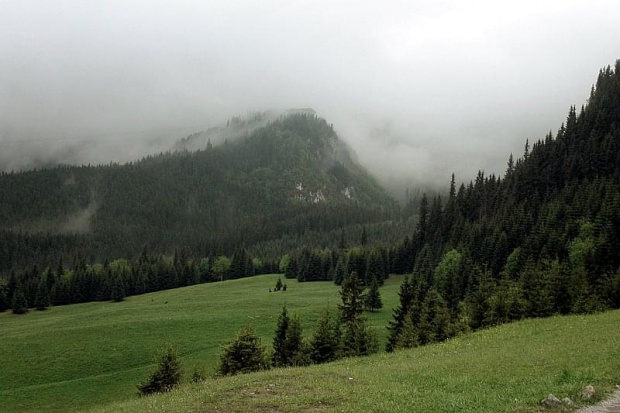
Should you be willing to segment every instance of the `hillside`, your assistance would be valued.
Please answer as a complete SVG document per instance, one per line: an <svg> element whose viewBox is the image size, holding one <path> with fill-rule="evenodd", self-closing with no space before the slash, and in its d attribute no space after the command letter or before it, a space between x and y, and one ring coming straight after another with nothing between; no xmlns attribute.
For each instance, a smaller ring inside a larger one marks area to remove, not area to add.
<svg viewBox="0 0 620 413"><path fill-rule="evenodd" d="M348 225L381 221L393 216L396 206L394 201L358 163L325 120L305 114L291 114L276 119L235 140L194 152L184 151L162 154L124 165L86 166L65 166L25 172L0 174L0 193L4 194L0 207L0 271L34 264L55 265L62 254L66 262L79 255L92 261L136 256L145 244L153 251L170 253L176 248L186 246L192 254L229 253L236 247L310 230L326 231Z"/></svg>
<svg viewBox="0 0 620 413"><path fill-rule="evenodd" d="M237 330L248 323L252 323L265 344L270 346L278 316L284 304L292 314L300 315L306 337L311 334L318 318L327 307L334 314L339 300L338 288L332 282L300 283L286 279L289 287L286 292L270 293L279 276L267 275L237 280L205 284L131 297L120 303L91 303L55 307L43 312L32 311L19 317L8 312L0 313L1 336L0 352L3 356L3 364L0 370L0 411L55 411L59 412L80 411L88 407L133 399L137 394L136 385L147 378L154 365L154 357L165 343L173 343L178 350L188 378L195 366L204 366L209 374L213 374L223 344L232 338ZM387 335L386 325L397 300L397 292L402 276L387 280L381 291L385 306L385 310L369 314L373 326L383 346Z"/></svg>
<svg viewBox="0 0 620 413"><path fill-rule="evenodd" d="M597 315L560 317L515 323L457 338L443 343L400 352L346 360L319 366L283 369L207 381L199 384L185 386L171 393L133 400L93 409L92 412L184 412L189 411L268 412L330 411L339 412L512 412L539 411L541 399L550 393L582 403L581 392L586 385L593 384L597 390L597 397L593 401L599 400L620 381L620 352L618 348L620 312L615 311Z"/></svg>

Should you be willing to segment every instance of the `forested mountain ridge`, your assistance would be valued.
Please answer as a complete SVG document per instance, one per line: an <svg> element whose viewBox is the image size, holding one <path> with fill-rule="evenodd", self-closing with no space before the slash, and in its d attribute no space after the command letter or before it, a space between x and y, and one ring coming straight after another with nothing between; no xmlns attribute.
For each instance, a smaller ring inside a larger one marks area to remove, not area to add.
<svg viewBox="0 0 620 413"><path fill-rule="evenodd" d="M190 254L229 253L238 246L307 230L330 230L346 225L380 221L393 216L398 205L354 159L326 120L307 114L290 114L276 119L250 133L247 137L194 152L182 151L157 155L124 165L113 164L102 166L65 166L24 172L0 174L0 191L3 195L0 204L0 270L34 264L49 265L63 255L67 261L78 253L91 262L137 255L146 244L152 252L171 252L178 247L188 247Z"/></svg>

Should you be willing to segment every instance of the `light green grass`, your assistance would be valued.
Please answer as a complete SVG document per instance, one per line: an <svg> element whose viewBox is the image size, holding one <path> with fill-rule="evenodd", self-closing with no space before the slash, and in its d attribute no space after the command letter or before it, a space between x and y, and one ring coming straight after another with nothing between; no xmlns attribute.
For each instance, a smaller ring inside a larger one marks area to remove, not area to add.
<svg viewBox="0 0 620 413"><path fill-rule="evenodd" d="M539 410L539 401L550 392L561 398L568 396L578 403L582 402L579 395L584 386L591 383L597 387L598 400L620 380L620 310L597 315L561 317L539 320L529 320L479 332L443 343L391 354L381 354L364 358L344 360L331 364L301 368L283 369L206 381L200 384L188 385L170 393L143 398L96 409L96 413L111 412L306 412L314 411L365 412L520 412Z"/></svg>
<svg viewBox="0 0 620 413"><path fill-rule="evenodd" d="M57 307L44 312L33 311L21 317L7 313L0 314L0 353L2 357L0 372L0 412L25 411L77 411L97 405L136 398L136 384L146 379L154 367L154 355L168 342L174 344L182 358L182 364L188 376L195 365L201 364L213 372L222 347L244 324L253 323L264 344L270 346L277 318L284 303L291 313L300 315L306 335L310 334L321 312L328 307L335 313L339 300L338 287L328 282L302 283L287 279L288 292L269 293L268 289L274 286L278 275L269 275L220 283L206 284L128 298L122 303L94 303ZM388 333L385 328L398 301L397 293L402 277L393 277L381 290L385 305L384 310L368 315L383 344Z"/></svg>

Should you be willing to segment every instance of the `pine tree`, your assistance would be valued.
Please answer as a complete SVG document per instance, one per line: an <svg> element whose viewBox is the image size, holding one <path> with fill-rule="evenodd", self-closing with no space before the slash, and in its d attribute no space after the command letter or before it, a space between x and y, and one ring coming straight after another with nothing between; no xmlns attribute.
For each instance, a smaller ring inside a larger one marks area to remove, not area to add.
<svg viewBox="0 0 620 413"><path fill-rule="evenodd" d="M388 342L386 346L386 351L391 352L397 347L397 342L401 334L406 318L409 314L413 303L414 295L413 287L409 276L405 278L401 284L399 292L399 305L393 312L393 321L390 321L388 326L389 334Z"/></svg>
<svg viewBox="0 0 620 413"><path fill-rule="evenodd" d="M117 275L114 280L111 292L111 297L114 302L121 302L124 300L125 296L125 289L123 281L120 275Z"/></svg>
<svg viewBox="0 0 620 413"><path fill-rule="evenodd" d="M278 277L278 279L275 285L275 291L279 291L283 288L283 284L281 278L282 277Z"/></svg>
<svg viewBox="0 0 620 413"><path fill-rule="evenodd" d="M329 312L325 311L319 319L316 326L315 331L310 344L311 351L310 356L313 363L318 364L332 361L337 358L339 337L336 336L336 326L332 323Z"/></svg>
<svg viewBox="0 0 620 413"><path fill-rule="evenodd" d="M394 347L394 349L412 348L419 345L419 341L417 329L413 322L413 317L410 311L405 318L402 328L396 340Z"/></svg>
<svg viewBox="0 0 620 413"><path fill-rule="evenodd" d="M286 366L290 365L290 359L287 347L287 334L290 323L290 319L286 307L283 308L278 320L273 341L273 350L271 362L274 367Z"/></svg>
<svg viewBox="0 0 620 413"><path fill-rule="evenodd" d="M248 325L239 331L234 340L225 347L220 359L220 364L217 371L221 375L232 375L240 373L247 373L266 369L270 365L265 354L265 350L261 345L260 339L255 332L252 326Z"/></svg>
<svg viewBox="0 0 620 413"><path fill-rule="evenodd" d="M372 311L377 310L382 308L383 306L379 290L378 282L374 279L368 292L365 296L365 304L366 308Z"/></svg>
<svg viewBox="0 0 620 413"><path fill-rule="evenodd" d="M159 358L157 369L152 374L148 381L138 385L139 394L145 395L170 391L180 383L182 371L175 349L169 344Z"/></svg>
<svg viewBox="0 0 620 413"><path fill-rule="evenodd" d="M289 327L286 333L286 350L290 366L302 366L310 364L309 351L303 339L303 330L299 318L295 315L290 321Z"/></svg>
<svg viewBox="0 0 620 413"><path fill-rule="evenodd" d="M50 294L47 287L47 282L44 276L39 283L37 290L36 298L34 304L37 310L42 311L46 309L50 306L51 299L50 298Z"/></svg>
<svg viewBox="0 0 620 413"><path fill-rule="evenodd" d="M342 304L339 305L340 315L342 322L346 324L354 321L362 316L364 308L363 297L362 298L363 288L359 280L357 272L353 272L347 277L346 277L342 284L340 293Z"/></svg>
<svg viewBox="0 0 620 413"><path fill-rule="evenodd" d="M338 260L336 266L334 277L334 283L337 285L341 285L345 278L347 273L346 256L342 255Z"/></svg>
<svg viewBox="0 0 620 413"><path fill-rule="evenodd" d="M377 350L377 341L375 336L363 315L364 304L362 294L363 290L360 283L356 272L352 272L344 281L341 288L341 297L342 303L339 307L343 331L343 353L345 357L361 356L371 354Z"/></svg>
<svg viewBox="0 0 620 413"><path fill-rule="evenodd" d="M368 244L368 238L366 230L366 227L363 227L363 230L360 241L360 245L365 246Z"/></svg>

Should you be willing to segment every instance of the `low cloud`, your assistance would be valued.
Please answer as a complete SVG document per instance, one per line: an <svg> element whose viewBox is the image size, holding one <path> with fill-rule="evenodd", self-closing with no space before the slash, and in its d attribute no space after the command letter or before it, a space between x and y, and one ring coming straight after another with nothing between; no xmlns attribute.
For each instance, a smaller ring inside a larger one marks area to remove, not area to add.
<svg viewBox="0 0 620 413"><path fill-rule="evenodd" d="M526 137L534 140L559 127L571 104L584 104L599 69L620 57L619 3L611 0L523 2L509 4L479 0L465 3L456 1L332 2L187 1L155 3L149 1L109 2L5 0L0 7L0 168L15 169L54 162L89 163L122 162L170 148L176 140L251 111L311 107L328 120L357 153L361 161L386 183L395 186L447 183L452 172L461 180L470 180L478 169L501 174L509 153L521 154Z"/></svg>

